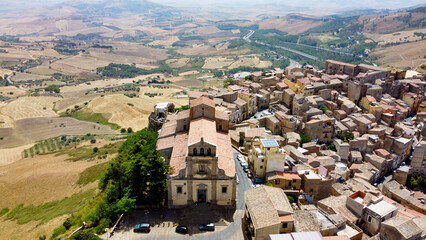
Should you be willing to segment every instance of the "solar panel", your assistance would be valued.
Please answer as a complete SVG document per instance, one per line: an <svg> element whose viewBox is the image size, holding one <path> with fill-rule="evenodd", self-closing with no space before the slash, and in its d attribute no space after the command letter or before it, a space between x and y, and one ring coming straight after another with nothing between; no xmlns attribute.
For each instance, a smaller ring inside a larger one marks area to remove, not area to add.
<svg viewBox="0 0 426 240"><path fill-rule="evenodd" d="M274 139L261 139L261 141L264 147L279 147L279 146L276 140Z"/></svg>

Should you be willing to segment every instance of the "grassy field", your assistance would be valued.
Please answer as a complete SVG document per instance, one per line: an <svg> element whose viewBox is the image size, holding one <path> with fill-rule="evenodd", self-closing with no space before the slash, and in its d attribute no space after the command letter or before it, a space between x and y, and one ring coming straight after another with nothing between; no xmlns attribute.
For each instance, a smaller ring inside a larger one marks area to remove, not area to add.
<svg viewBox="0 0 426 240"><path fill-rule="evenodd" d="M118 142L111 143L98 148L97 146L95 151L93 146L84 146L76 148L68 148L56 154L55 156L58 156L66 154L71 158L66 159L70 161L92 160L96 158L94 157L98 157L98 159L103 159L107 158L108 154L114 154L118 152L118 150L122 143L122 141L118 141Z"/></svg>
<svg viewBox="0 0 426 240"><path fill-rule="evenodd" d="M95 165L86 169L81 173L79 178L77 182L77 184L82 185L86 185L97 180L99 180L104 173L108 166L108 163L100 163L102 164ZM1 217L1 213L0 211L0 215Z"/></svg>
<svg viewBox="0 0 426 240"><path fill-rule="evenodd" d="M64 215L71 214L78 211L81 206L81 202L86 201L92 198L95 194L95 189L75 194L70 197L66 197L61 200L57 200L45 203L41 205L33 206L35 205L24 206L24 203L17 206L6 215L6 220L17 221L18 224L25 224L31 221L36 221L42 224L51 220L57 217Z"/></svg>
<svg viewBox="0 0 426 240"><path fill-rule="evenodd" d="M70 116L79 120L92 122L104 125L108 125L109 126L113 129L120 129L120 127L119 125L114 123L110 123L107 118L104 117L103 114L99 113L95 113L86 111L80 111L72 113L71 112Z"/></svg>

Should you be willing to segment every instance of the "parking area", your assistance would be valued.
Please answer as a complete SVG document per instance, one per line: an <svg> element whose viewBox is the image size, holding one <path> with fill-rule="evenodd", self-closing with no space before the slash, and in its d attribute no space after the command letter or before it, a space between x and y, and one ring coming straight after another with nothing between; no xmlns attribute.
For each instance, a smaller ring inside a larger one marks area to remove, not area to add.
<svg viewBox="0 0 426 240"><path fill-rule="evenodd" d="M208 204L202 204L200 205L196 205L182 209L171 210L167 209L147 210L138 210L132 214L126 216L116 231L110 239L187 239L192 237L197 240L197 236L212 234L223 230L227 228L233 220L235 209L231 209ZM132 231L135 225L141 223L149 223L151 226L151 231L148 233L136 233ZM203 232L198 229L200 224L211 223L211 222L215 224L215 232ZM188 226L189 232L186 236L175 232L176 226L183 225Z"/></svg>

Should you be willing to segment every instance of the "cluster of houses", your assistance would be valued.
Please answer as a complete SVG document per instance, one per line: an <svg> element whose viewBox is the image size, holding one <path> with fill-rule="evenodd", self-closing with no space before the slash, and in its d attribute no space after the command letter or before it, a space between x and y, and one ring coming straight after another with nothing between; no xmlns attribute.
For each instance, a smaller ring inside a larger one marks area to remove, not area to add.
<svg viewBox="0 0 426 240"><path fill-rule="evenodd" d="M252 72L233 79L228 87L221 88L211 87L207 92L193 92L189 97L190 109L171 114L166 104L158 104L154 112L161 113L162 122L157 147L174 170L170 175L168 181L169 206L182 207L198 202L209 202L226 206L235 206L236 176L231 145L244 156L255 178L263 179L266 184L245 192L246 213L244 217L245 227L254 239L365 239L366 234L373 239L426 239L426 196L423 192L410 190L406 186L408 177L414 174L426 177L426 142L425 138L426 101L425 97L426 75L405 71L394 71L364 64L356 65L327 60L323 71L319 71L308 65L303 68L288 67L284 70L274 69L268 72Z"/></svg>

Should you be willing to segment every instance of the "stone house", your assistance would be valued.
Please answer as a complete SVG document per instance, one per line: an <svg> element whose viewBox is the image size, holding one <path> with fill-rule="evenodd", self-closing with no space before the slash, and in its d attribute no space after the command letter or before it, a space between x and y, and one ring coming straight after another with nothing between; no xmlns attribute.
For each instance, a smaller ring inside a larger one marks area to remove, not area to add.
<svg viewBox="0 0 426 240"><path fill-rule="evenodd" d="M253 233L253 239L260 240L264 240L268 239L270 234L276 234L293 232L293 222L292 214L294 212L286 195L282 189L266 186L262 186L260 187L248 190L244 193L245 203L245 207L244 222L249 225Z"/></svg>
<svg viewBox="0 0 426 240"><path fill-rule="evenodd" d="M359 191L347 197L346 205L359 219L357 224L368 233L374 235L378 233L381 227L381 223L391 218L396 216L398 212L398 207L384 200L383 196L379 197L374 196L368 193L369 194Z"/></svg>

